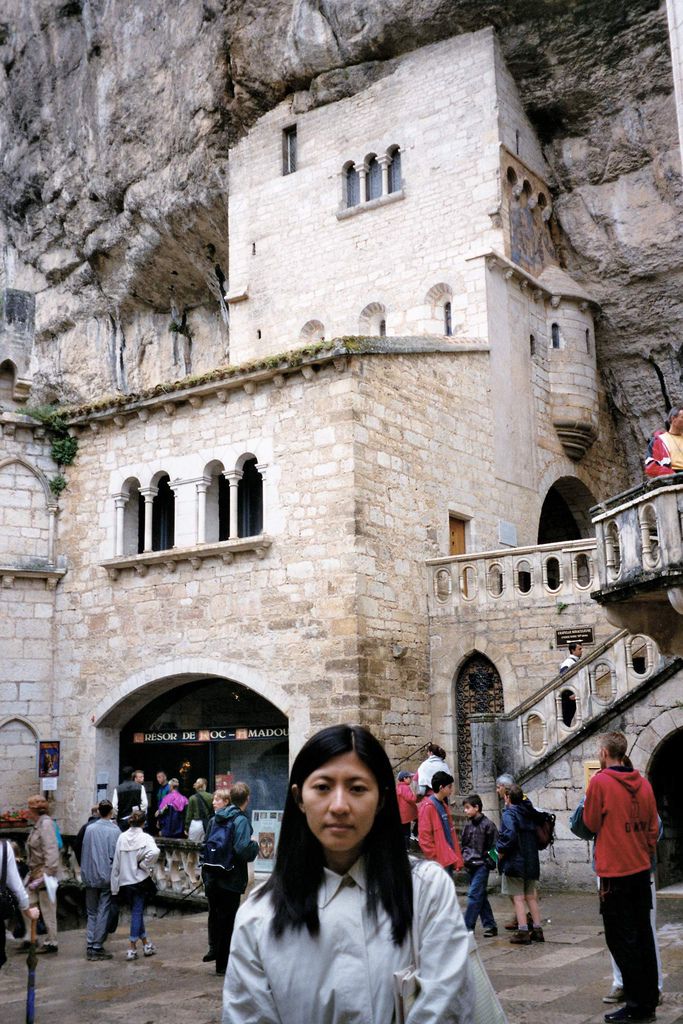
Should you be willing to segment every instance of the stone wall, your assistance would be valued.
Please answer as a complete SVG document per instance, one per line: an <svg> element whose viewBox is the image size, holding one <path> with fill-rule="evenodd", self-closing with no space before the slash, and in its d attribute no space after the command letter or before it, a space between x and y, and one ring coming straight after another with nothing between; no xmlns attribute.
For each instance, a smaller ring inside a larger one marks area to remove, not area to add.
<svg viewBox="0 0 683 1024"><path fill-rule="evenodd" d="M498 115L515 117L538 164L542 165L541 153L507 76L505 101L498 107L496 45L493 33L488 30L451 40L400 57L386 77L350 98L310 110L298 107L296 94L262 118L232 152L230 178L230 291L237 297L231 304L231 354L237 361L292 347L309 321L321 322L326 337L378 333L377 322L368 327L360 315L369 308L386 321L387 335L443 333L443 316L433 312L430 290L443 283L451 289L455 337L474 337L480 333L477 306L483 299L481 275L472 277L465 259L475 245L479 252L497 244L502 252L502 233L494 228L489 214L499 203ZM350 162L360 166L370 153L382 157L394 146L400 146L403 191L347 210L342 170ZM282 131L297 123L297 170L292 174L282 175Z"/></svg>

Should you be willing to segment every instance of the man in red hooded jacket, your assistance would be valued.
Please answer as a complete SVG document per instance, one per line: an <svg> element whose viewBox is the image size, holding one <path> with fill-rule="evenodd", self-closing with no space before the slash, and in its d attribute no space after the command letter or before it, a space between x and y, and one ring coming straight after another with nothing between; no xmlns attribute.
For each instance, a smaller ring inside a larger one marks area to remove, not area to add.
<svg viewBox="0 0 683 1024"><path fill-rule="evenodd" d="M617 731L599 736L599 757L601 769L590 781L585 800L583 820L588 829L596 834L595 851L595 868L600 880L600 906L607 945L622 973L625 1003L621 1009L605 1015L605 1022L622 1021L645 1022L654 1021L659 996L655 947L650 920L651 897L650 888L650 870L658 835L658 820L655 798L649 782L637 771L626 768L622 763L627 747L626 737Z"/></svg>

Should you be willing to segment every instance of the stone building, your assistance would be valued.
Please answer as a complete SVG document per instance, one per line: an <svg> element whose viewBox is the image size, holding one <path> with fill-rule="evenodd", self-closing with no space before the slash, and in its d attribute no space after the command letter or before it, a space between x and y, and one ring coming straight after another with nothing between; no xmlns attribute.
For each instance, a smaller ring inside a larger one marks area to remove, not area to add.
<svg viewBox="0 0 683 1024"><path fill-rule="evenodd" d="M96 792L111 791L123 763L179 774L188 788L196 775L245 777L253 785L255 810L281 808L289 754L319 725L354 719L377 731L396 760L433 737L445 746L462 790L476 784L492 808L494 772L514 769L540 804L562 812L573 806L589 769L595 731L629 708L629 736L662 712L679 671L647 637L614 630L589 595L595 584L592 506L630 483L619 456L597 364L593 297L563 269L563 234L552 209L551 176L491 29L427 46L394 60L379 79L354 95L317 108L297 92L258 121L230 154L228 264L218 326L191 334L186 317L171 311L176 371L132 395L127 390L63 410L79 448L61 492L50 427L24 412L31 381L32 296L5 284L0 344L3 408L0 456L1 586L4 631L0 713L1 788L19 805L34 788L37 740L60 740L62 763L56 795L56 813L66 830L77 827ZM561 817L555 880L591 878L582 844L570 840ZM586 635L586 658L567 677L558 677L560 629Z"/></svg>

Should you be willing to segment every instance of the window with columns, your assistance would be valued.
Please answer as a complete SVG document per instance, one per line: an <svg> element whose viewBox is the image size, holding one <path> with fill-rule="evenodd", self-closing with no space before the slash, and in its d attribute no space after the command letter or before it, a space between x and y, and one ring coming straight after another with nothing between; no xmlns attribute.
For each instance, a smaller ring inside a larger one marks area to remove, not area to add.
<svg viewBox="0 0 683 1024"><path fill-rule="evenodd" d="M348 209L401 192L402 188L401 153L399 145L391 145L384 154L370 153L360 162L347 161L342 168L343 205Z"/></svg>
<svg viewBox="0 0 683 1024"><path fill-rule="evenodd" d="M265 469L251 452L246 452L234 464L234 468L226 469L223 462L214 460L205 466L201 475L171 482L167 473L156 473L148 485L142 487L137 477L129 477L113 496L115 513L114 536L114 557L122 557L172 549L177 543L179 550L195 545L210 544L259 536L263 531L263 478Z"/></svg>

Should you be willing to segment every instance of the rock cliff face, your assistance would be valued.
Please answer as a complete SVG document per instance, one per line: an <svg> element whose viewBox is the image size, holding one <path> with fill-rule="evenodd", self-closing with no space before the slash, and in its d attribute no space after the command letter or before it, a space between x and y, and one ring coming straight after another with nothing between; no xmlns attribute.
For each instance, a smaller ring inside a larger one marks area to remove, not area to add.
<svg viewBox="0 0 683 1024"><path fill-rule="evenodd" d="M384 73L395 55L450 35L493 24L555 176L555 206L571 246L564 256L572 274L587 281L603 306L597 334L599 357L634 473L645 434L659 423L666 401L682 401L681 178L665 7L656 0L564 0L343 0L145 0L64 0L8 0L0 17L0 231L4 232L4 284L37 292L36 377L45 395L72 397L129 389L203 370L227 358L227 336L220 296L227 269L228 152L231 142L265 111L292 91L308 92L306 104L325 103L358 90Z"/></svg>

